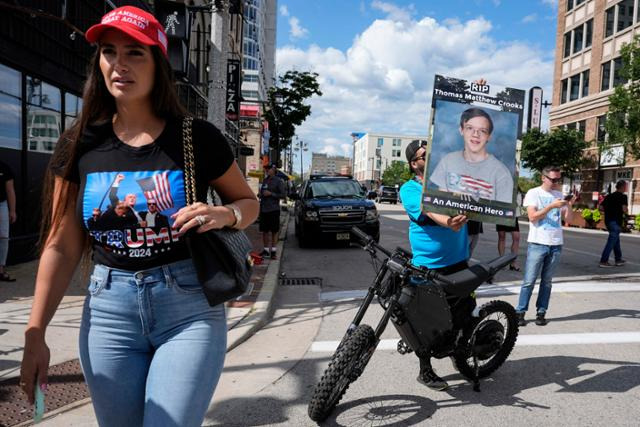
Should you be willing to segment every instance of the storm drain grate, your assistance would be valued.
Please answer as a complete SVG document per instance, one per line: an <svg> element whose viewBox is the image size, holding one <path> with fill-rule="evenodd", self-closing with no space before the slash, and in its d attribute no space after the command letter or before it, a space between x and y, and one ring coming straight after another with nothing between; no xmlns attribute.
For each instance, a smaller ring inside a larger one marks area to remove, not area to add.
<svg viewBox="0 0 640 427"><path fill-rule="evenodd" d="M79 360L75 359L64 363L50 366L48 372L49 383L45 398L46 410L50 412L75 402L90 397L80 366ZM24 394L19 387L19 378L11 378L11 379L0 382L0 426L13 426L30 420L33 416L33 407L29 405Z"/></svg>
<svg viewBox="0 0 640 427"><path fill-rule="evenodd" d="M317 286L322 286L322 278L280 278L280 285L287 286L306 286L310 285Z"/></svg>

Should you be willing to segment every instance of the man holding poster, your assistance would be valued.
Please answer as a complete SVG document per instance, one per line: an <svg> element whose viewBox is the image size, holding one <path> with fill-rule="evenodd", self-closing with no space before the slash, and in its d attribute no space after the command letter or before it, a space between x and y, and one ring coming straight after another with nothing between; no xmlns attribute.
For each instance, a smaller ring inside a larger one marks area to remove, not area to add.
<svg viewBox="0 0 640 427"><path fill-rule="evenodd" d="M467 268L467 263L469 248L466 226L467 218L463 215L452 216L422 211L421 202L422 185L427 147L427 141L414 140L407 146L405 153L410 169L416 176L401 186L400 193L402 203L410 219L409 232L409 239L413 256L412 261L413 265L426 267L432 270L436 270L443 274L449 274ZM417 380L422 384L434 390L445 390L448 386L447 382L436 374L432 367L429 355L418 355L420 362L420 370Z"/></svg>

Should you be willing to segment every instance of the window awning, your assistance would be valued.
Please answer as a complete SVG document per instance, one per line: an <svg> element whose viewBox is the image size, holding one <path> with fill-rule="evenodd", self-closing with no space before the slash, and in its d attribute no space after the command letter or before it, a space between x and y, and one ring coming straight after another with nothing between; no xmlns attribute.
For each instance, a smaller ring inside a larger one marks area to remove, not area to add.
<svg viewBox="0 0 640 427"><path fill-rule="evenodd" d="M260 107L257 105L251 105L241 104L240 107L240 116L243 117L259 117L259 113Z"/></svg>

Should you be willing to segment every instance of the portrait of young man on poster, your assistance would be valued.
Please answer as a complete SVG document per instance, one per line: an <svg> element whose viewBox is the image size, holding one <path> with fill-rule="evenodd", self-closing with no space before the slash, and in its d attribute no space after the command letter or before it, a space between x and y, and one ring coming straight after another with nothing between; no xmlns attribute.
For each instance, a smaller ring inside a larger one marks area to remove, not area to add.
<svg viewBox="0 0 640 427"><path fill-rule="evenodd" d="M462 80L436 76L432 114L431 140L423 192L423 210L426 204L431 211L448 214L466 213L471 218L481 221L512 225L516 216L517 160L516 149L522 123L524 91L508 88L492 95L488 85L474 85Z"/></svg>

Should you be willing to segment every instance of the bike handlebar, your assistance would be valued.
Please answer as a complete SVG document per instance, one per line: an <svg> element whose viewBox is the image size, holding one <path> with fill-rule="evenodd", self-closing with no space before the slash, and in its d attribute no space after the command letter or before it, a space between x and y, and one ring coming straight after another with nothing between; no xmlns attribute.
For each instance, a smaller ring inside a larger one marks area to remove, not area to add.
<svg viewBox="0 0 640 427"><path fill-rule="evenodd" d="M356 226L351 227L351 233L364 243L365 249L369 248L373 248L383 253L389 258L393 257L393 253L383 247L376 242L372 237L361 230ZM452 284L452 282L446 279L446 277L433 270L415 266L408 262L405 267L418 273L423 274L429 279L437 280L445 284ZM410 254L400 248L397 249L406 257Z"/></svg>

